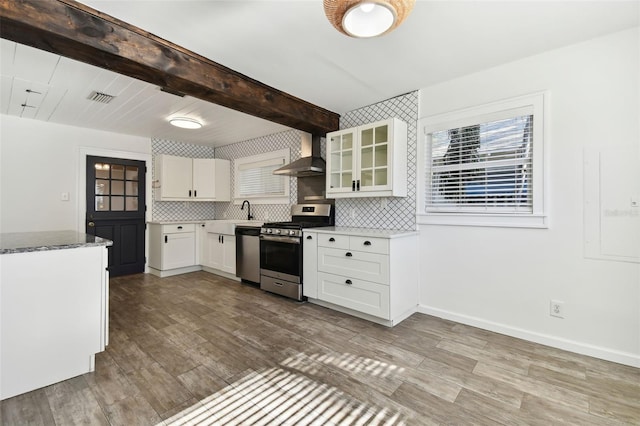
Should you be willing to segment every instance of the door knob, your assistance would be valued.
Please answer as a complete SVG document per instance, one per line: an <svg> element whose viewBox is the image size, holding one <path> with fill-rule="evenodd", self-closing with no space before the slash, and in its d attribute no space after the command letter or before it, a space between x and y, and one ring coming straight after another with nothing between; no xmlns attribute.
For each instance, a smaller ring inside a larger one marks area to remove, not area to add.
<svg viewBox="0 0 640 426"><path fill-rule="evenodd" d="M95 224L92 220L90 223L89 221L87 225L90 227L94 227L95 225Z"/></svg>

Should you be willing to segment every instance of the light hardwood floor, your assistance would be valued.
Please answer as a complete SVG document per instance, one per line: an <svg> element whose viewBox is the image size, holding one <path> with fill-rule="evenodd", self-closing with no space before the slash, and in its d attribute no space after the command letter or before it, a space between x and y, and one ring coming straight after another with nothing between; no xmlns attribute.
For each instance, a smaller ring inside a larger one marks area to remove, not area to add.
<svg viewBox="0 0 640 426"><path fill-rule="evenodd" d="M307 303L300 303L263 292L256 288L207 273L199 272L161 279L147 274L111 279L110 343L107 350L97 356L95 372L3 401L0 405L2 425L183 425L312 424L317 425L386 424L429 425L434 424L463 425L640 424L640 369L570 353L417 313L391 329Z"/></svg>

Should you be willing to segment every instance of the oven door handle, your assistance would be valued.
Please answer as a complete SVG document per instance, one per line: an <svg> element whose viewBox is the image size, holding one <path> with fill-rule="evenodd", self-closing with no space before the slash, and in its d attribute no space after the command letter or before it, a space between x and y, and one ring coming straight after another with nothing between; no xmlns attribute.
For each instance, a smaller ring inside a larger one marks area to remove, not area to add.
<svg viewBox="0 0 640 426"><path fill-rule="evenodd" d="M279 242L283 243L298 244L298 246L301 242L299 237L275 236L263 235L260 235L260 240L265 241Z"/></svg>

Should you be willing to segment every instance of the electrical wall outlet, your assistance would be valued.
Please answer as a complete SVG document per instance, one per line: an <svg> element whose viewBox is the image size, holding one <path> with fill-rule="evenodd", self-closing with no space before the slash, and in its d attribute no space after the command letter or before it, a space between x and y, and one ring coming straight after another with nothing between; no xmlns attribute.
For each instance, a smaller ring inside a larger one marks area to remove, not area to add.
<svg viewBox="0 0 640 426"><path fill-rule="evenodd" d="M556 317L560 318L564 318L564 302L555 300L551 300L550 303L550 315Z"/></svg>

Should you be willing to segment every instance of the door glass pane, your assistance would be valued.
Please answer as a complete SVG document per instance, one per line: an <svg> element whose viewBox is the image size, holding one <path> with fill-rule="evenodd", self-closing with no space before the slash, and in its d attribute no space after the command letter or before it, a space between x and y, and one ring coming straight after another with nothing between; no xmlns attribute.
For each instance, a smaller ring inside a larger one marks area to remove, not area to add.
<svg viewBox="0 0 640 426"><path fill-rule="evenodd" d="M107 179L109 179L110 170L109 169L109 165L105 164L97 164L95 165L96 173L96 178Z"/></svg>
<svg viewBox="0 0 640 426"><path fill-rule="evenodd" d="M107 180L96 179L95 188L95 194L100 195L108 195L110 192L110 182Z"/></svg>
<svg viewBox="0 0 640 426"><path fill-rule="evenodd" d="M109 197L107 196L96 196L95 199L95 210L98 211L109 211L110 209Z"/></svg>
<svg viewBox="0 0 640 426"><path fill-rule="evenodd" d="M127 166L126 169L126 180L135 181L139 180L138 179L138 167L134 166Z"/></svg>
<svg viewBox="0 0 640 426"><path fill-rule="evenodd" d="M124 180L125 178L125 166L119 165L111 165L111 178L114 179Z"/></svg>
<svg viewBox="0 0 640 426"><path fill-rule="evenodd" d="M330 151L333 152L339 152L341 149L341 137L339 136L335 136L331 138L330 145Z"/></svg>
<svg viewBox="0 0 640 426"><path fill-rule="evenodd" d="M376 186L383 185L387 185L387 171L386 167L381 169L376 169L375 172L375 184Z"/></svg>
<svg viewBox="0 0 640 426"><path fill-rule="evenodd" d="M353 181L352 177L352 173L348 172L342 175L342 183L341 187L345 188L353 186L352 185L352 181Z"/></svg>
<svg viewBox="0 0 640 426"><path fill-rule="evenodd" d="M368 170L366 171L362 171L361 174L361 187L366 187L373 186L373 172L372 170Z"/></svg>
<svg viewBox="0 0 640 426"><path fill-rule="evenodd" d="M116 197L111 197L111 211L123 211L124 209L124 197L120 196Z"/></svg>
<svg viewBox="0 0 640 426"><path fill-rule="evenodd" d="M137 196L138 194L138 182L132 181L128 181L125 183L126 191L126 195L132 196L130 195Z"/></svg>
<svg viewBox="0 0 640 426"><path fill-rule="evenodd" d="M383 144L381 145L377 145L375 148L375 165L376 167L387 166L387 144Z"/></svg>
<svg viewBox="0 0 640 426"><path fill-rule="evenodd" d="M331 172L339 172L341 168L341 157L340 153L335 153L337 154L332 153L331 156Z"/></svg>
<svg viewBox="0 0 640 426"><path fill-rule="evenodd" d="M125 205L126 211L137 211L138 209L138 201L137 197L126 197Z"/></svg>
<svg viewBox="0 0 640 426"><path fill-rule="evenodd" d="M363 148L361 151L361 168L363 169L372 168L373 166L373 150L372 146L367 148Z"/></svg>
<svg viewBox="0 0 640 426"><path fill-rule="evenodd" d="M361 145L364 146L368 146L373 144L373 129L366 129L362 131L361 136Z"/></svg>
<svg viewBox="0 0 640 426"><path fill-rule="evenodd" d="M375 143L377 144L381 143L388 142L388 127L389 126L385 125L384 126L376 127L375 130Z"/></svg>
<svg viewBox="0 0 640 426"><path fill-rule="evenodd" d="M339 188L341 185L341 180L340 182L341 175L339 172L337 173L332 173L331 176L331 188Z"/></svg>
<svg viewBox="0 0 640 426"><path fill-rule="evenodd" d="M342 166L342 170L345 171L351 171L352 169L352 152L351 150L343 153Z"/></svg>
<svg viewBox="0 0 640 426"><path fill-rule="evenodd" d="M348 134L344 134L342 138L342 149L352 149L353 145L353 134L351 133L346 133Z"/></svg>
<svg viewBox="0 0 640 426"><path fill-rule="evenodd" d="M114 195L124 195L124 182L122 181L112 181L111 184L111 194Z"/></svg>

